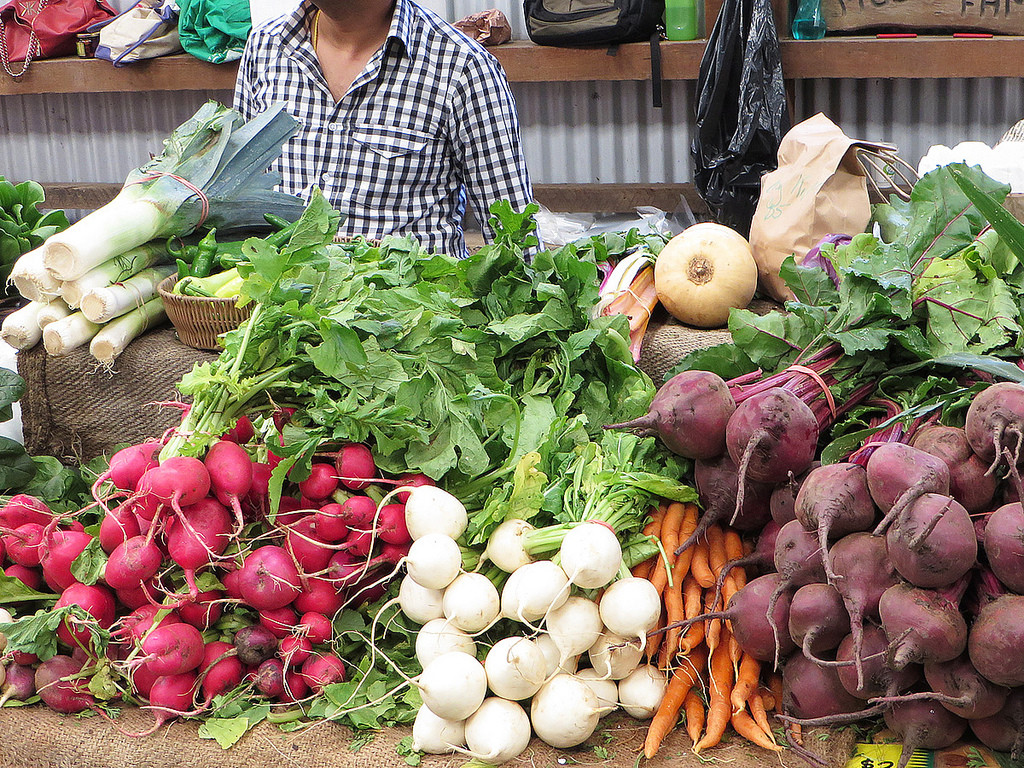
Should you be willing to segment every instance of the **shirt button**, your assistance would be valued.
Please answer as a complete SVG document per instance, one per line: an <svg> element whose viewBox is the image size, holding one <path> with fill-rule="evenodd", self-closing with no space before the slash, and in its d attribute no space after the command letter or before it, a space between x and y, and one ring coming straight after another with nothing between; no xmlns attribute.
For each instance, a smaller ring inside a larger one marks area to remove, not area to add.
<svg viewBox="0 0 1024 768"><path fill-rule="evenodd" d="M330 177L328 173L324 173L321 177L321 181L325 183L329 181Z"/></svg>
<svg viewBox="0 0 1024 768"><path fill-rule="evenodd" d="M342 129L342 124L335 122L334 123L330 123L329 127L331 131L336 132L340 132Z"/></svg>

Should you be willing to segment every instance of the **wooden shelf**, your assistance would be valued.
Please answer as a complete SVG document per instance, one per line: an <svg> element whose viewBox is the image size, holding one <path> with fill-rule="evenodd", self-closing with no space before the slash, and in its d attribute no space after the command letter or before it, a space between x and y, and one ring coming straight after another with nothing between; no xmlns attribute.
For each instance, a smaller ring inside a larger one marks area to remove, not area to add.
<svg viewBox="0 0 1024 768"><path fill-rule="evenodd" d="M949 36L924 36L908 39L879 39L872 37L836 37L815 41L782 40L783 71L787 79L830 78L943 78L1020 77L1020 62L1024 55L1024 36L960 39ZM0 76L0 95L163 91L230 90L235 82L235 64L212 65L186 55L164 57L116 69L104 61L73 58L35 61L22 79ZM650 44L644 43L621 45L613 56L604 48L571 49L537 46L528 42L516 42L490 49L503 65L511 82L641 81L650 79ZM695 80L706 41L687 42L662 42L663 76L670 80Z"/></svg>

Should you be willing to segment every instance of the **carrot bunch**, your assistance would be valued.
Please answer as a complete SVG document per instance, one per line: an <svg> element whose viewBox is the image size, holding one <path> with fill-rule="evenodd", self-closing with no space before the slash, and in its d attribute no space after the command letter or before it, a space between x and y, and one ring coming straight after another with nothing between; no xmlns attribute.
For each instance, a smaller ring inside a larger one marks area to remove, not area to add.
<svg viewBox="0 0 1024 768"><path fill-rule="evenodd" d="M780 696L762 683L761 662L742 651L732 634L730 623L717 618L694 622L684 630L672 625L716 609L719 601L726 606L732 595L747 583L743 568L733 567L720 579L725 563L745 555L743 542L736 530L718 525L709 526L706 536L676 556L676 548L696 530L698 515L697 505L674 503L656 510L644 532L660 541L664 553L636 566L632 575L648 578L662 594L665 631L660 629L649 638L647 652L670 677L661 705L650 723L644 747L645 757L652 758L683 712L694 754L718 745L728 727L751 742L771 751L781 751L773 736L767 712L781 705Z"/></svg>

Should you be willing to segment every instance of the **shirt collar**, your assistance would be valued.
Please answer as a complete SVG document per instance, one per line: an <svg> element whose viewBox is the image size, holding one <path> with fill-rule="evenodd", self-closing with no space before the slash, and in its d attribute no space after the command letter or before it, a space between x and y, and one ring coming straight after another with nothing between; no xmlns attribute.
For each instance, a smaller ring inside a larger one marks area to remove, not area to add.
<svg viewBox="0 0 1024 768"><path fill-rule="evenodd" d="M303 0L292 13L285 15L277 25L283 44L291 51L299 49L304 43L308 46L313 15L317 8L308 0ZM416 10L411 0L397 0L385 47L393 40L399 43L404 51L408 54L414 49L413 38L416 27Z"/></svg>

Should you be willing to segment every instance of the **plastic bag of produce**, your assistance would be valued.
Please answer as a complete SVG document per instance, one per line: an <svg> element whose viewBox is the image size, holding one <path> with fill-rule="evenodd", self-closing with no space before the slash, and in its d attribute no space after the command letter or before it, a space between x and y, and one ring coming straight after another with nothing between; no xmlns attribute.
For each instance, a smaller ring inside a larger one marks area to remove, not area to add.
<svg viewBox="0 0 1024 768"><path fill-rule="evenodd" d="M761 174L776 168L776 154L782 137L790 126L777 34L770 0L725 0L710 36L700 65L697 84L696 130L692 145L695 186L718 222L734 228L746 237L759 193Z"/></svg>
<svg viewBox="0 0 1024 768"><path fill-rule="evenodd" d="M251 28L251 16L249 0L178 0L180 12L178 26L181 43L186 52L200 59L213 63L224 63L239 59Z"/></svg>
<svg viewBox="0 0 1024 768"><path fill-rule="evenodd" d="M96 58L110 61L116 66L123 66L133 62L181 52L182 48L178 32L178 8L174 0L141 0L135 6L100 26L98 44L94 54Z"/></svg>

